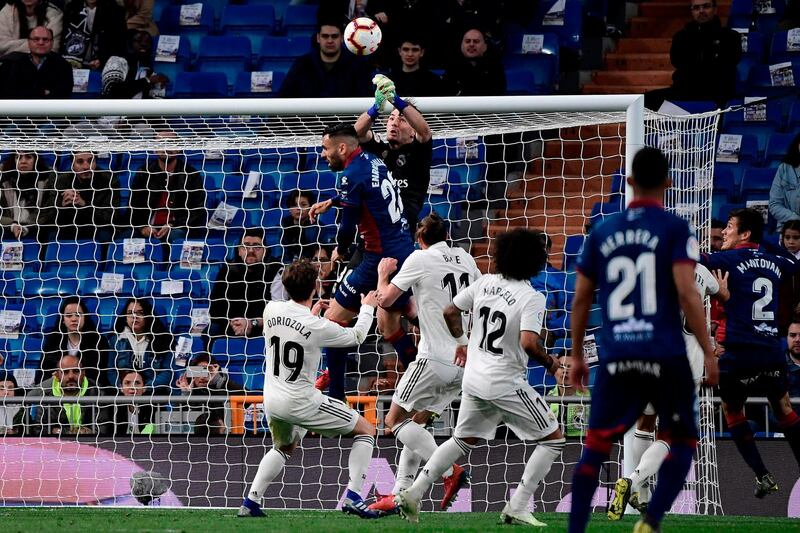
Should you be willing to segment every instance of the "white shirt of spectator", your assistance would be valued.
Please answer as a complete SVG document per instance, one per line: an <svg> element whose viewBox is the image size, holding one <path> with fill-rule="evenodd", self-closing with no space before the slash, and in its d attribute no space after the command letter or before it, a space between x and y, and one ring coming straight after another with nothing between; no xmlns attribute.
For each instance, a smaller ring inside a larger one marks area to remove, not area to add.
<svg viewBox="0 0 800 533"><path fill-rule="evenodd" d="M415 250L405 261L391 283L403 291L412 288L416 301L421 335L417 358L430 358L446 364L453 364L456 346L456 342L449 331L443 317L443 311L452 302L452 290L462 290L477 280L481 275L472 256L459 247L450 247L444 242L439 242L424 250Z"/></svg>
<svg viewBox="0 0 800 533"><path fill-rule="evenodd" d="M527 365L529 358L520 343L520 331L530 331L540 336L545 310L545 297L531 286L529 281L509 280L498 274L486 274L456 296L453 301L454 305L463 311L472 311L473 326L470 336L467 361L462 386L463 392L485 400L494 400L527 385Z"/></svg>

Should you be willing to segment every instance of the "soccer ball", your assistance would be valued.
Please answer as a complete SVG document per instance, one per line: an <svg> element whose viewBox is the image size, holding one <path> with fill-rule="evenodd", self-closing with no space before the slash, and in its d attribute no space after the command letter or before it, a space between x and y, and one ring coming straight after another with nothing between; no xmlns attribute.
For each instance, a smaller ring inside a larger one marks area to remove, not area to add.
<svg viewBox="0 0 800 533"><path fill-rule="evenodd" d="M360 17L351 21L347 26L344 33L344 41L347 48L352 53L360 56L373 54L378 48L382 39L382 33L380 28L375 21L366 17Z"/></svg>

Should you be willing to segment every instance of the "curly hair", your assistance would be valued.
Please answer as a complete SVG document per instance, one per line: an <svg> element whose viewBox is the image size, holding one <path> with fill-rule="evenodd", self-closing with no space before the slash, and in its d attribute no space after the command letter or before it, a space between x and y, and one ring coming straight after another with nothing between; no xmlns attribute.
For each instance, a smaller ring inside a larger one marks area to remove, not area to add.
<svg viewBox="0 0 800 533"><path fill-rule="evenodd" d="M494 252L494 263L496 271L506 278L516 280L526 280L538 274L547 263L548 255L545 244L545 239L541 231L522 228L517 228L498 235L495 241Z"/></svg>

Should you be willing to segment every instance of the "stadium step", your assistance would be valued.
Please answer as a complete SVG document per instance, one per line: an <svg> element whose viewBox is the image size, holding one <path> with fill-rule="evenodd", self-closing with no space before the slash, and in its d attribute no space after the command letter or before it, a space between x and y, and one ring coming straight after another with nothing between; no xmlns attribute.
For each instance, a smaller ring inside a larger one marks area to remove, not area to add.
<svg viewBox="0 0 800 533"><path fill-rule="evenodd" d="M626 71L639 70L669 70L673 68L671 64L668 52L659 52L657 53L610 53L606 55L605 62L605 67L610 70L622 70Z"/></svg>
<svg viewBox="0 0 800 533"><path fill-rule="evenodd" d="M542 230L549 233L554 232L565 232L565 228L583 228L586 224L587 218L584 212L570 214L553 212L545 213L535 210L530 210L520 209L518 210L508 210L504 212L504 216L500 216L486 222L486 226L489 231L497 227L504 227L507 222L514 226L525 226Z"/></svg>
<svg viewBox="0 0 800 533"><path fill-rule="evenodd" d="M591 140L600 137L607 138L617 136L621 142L625 134L625 125L623 121L622 123L610 123L597 125L573 127L560 130L561 139L566 140Z"/></svg>
<svg viewBox="0 0 800 533"><path fill-rule="evenodd" d="M598 71L593 74L592 79L596 84L615 85L658 85L666 87L672 84L672 74L673 70L671 68L667 70L630 70Z"/></svg>
<svg viewBox="0 0 800 533"><path fill-rule="evenodd" d="M582 179L586 177L604 174L613 174L622 164L622 156L618 156L599 157L584 159L538 159L528 164L528 172L537 176L551 176L555 177L568 176L574 176Z"/></svg>
<svg viewBox="0 0 800 533"><path fill-rule="evenodd" d="M669 53L672 39L671 37L649 38L635 38L625 37L619 40L616 53Z"/></svg>
<svg viewBox="0 0 800 533"><path fill-rule="evenodd" d="M603 139L587 140L568 139L560 142L549 142L545 144L544 152L544 156L550 158L587 158L617 156L621 155L624 150L619 141Z"/></svg>
<svg viewBox="0 0 800 533"><path fill-rule="evenodd" d="M690 19L689 14L685 18L667 19L656 17L633 17L630 21L630 28L629 37L666 37L671 38L679 30L684 27Z"/></svg>
<svg viewBox="0 0 800 533"><path fill-rule="evenodd" d="M639 9L639 15L643 17L678 18L682 18L688 21L690 15L689 2L683 1L662 1L658 2L648 2L640 4ZM721 0L718 3L718 15L721 17L727 17L730 10L730 2L726 3Z"/></svg>
<svg viewBox="0 0 800 533"><path fill-rule="evenodd" d="M665 87L672 84L660 85L615 85L589 83L585 85L582 90L582 94L642 94L648 91Z"/></svg>

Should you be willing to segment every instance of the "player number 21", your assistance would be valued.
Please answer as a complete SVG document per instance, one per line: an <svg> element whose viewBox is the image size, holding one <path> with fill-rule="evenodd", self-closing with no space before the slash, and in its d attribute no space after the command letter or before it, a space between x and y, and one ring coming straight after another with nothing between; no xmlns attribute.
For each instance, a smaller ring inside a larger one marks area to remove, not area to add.
<svg viewBox="0 0 800 533"><path fill-rule="evenodd" d="M381 181L380 187L383 198L389 200L388 208L391 221L394 223L398 222L401 218L403 213L403 203L395 179L392 177L391 172L387 172L387 178Z"/></svg>
<svg viewBox="0 0 800 533"><path fill-rule="evenodd" d="M651 252L646 252L639 255L635 261L631 258L623 256L614 257L607 265L606 278L609 283L619 282L608 297L608 316L611 321L625 320L634 316L635 308L633 303L622 304L635 291L638 279L641 293L641 314L647 316L657 314L657 300L655 282L655 254Z"/></svg>

